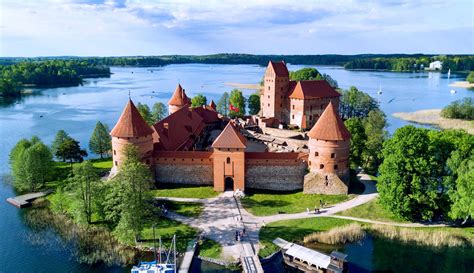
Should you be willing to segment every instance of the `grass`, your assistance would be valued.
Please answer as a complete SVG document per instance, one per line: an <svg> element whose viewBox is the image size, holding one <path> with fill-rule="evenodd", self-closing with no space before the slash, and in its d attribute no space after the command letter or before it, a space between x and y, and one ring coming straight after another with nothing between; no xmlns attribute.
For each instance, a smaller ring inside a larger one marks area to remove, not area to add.
<svg viewBox="0 0 474 273"><path fill-rule="evenodd" d="M320 200L328 205L343 202L353 197L349 195L333 195L311 194L305 194L301 191L295 192L287 192L287 193L263 191L250 191L245 198L242 199L242 205L254 215L259 216L273 215L281 212L286 213L297 213L305 211L308 208L313 211L315 206L320 206Z"/></svg>
<svg viewBox="0 0 474 273"><path fill-rule="evenodd" d="M110 158L106 158L104 159L95 159L91 160L91 161L93 165L96 169L110 171L110 170L113 166L112 159Z"/></svg>
<svg viewBox="0 0 474 273"><path fill-rule="evenodd" d="M377 198L376 198L366 203L348 210L337 213L339 215L355 217L374 220L381 221L389 222L408 223L408 221L404 220L383 208L379 203Z"/></svg>
<svg viewBox="0 0 474 273"><path fill-rule="evenodd" d="M216 259L220 259L223 250L221 245L215 241L210 239L205 239L199 242L199 255L205 257Z"/></svg>
<svg viewBox="0 0 474 273"><path fill-rule="evenodd" d="M180 184L158 183L158 189L152 191L155 197L169 197L192 198L209 198L216 197L219 193L214 191L213 186L192 186Z"/></svg>
<svg viewBox="0 0 474 273"><path fill-rule="evenodd" d="M441 109L430 109L428 110L422 110L414 112L405 112L393 113L392 115L397 118L412 122L423 124L428 124L437 126L444 129L463 129L469 133L474 135L474 121L470 121L457 119L447 119L440 116Z"/></svg>
<svg viewBox="0 0 474 273"><path fill-rule="evenodd" d="M312 218L292 220L279 221L271 223L262 228L259 235L260 237L260 242L262 246L259 253L260 257L265 257L278 250L278 247L271 242L276 238L279 237L288 241L302 241L304 237L315 232L326 231L338 226L346 225L353 222L349 220L326 217L321 217L317 218Z"/></svg>
<svg viewBox="0 0 474 273"><path fill-rule="evenodd" d="M332 245L337 245L344 244L350 242L355 242L360 240L365 237L365 232L360 224L356 223L352 223L345 226L339 227L335 227L327 231L320 232L316 232L309 235L305 236L303 240L305 244L308 243L320 243Z"/></svg>
<svg viewBox="0 0 474 273"><path fill-rule="evenodd" d="M204 208L203 204L199 203L191 202L181 202L165 200L161 200L160 199L159 204L164 204L167 209L176 213L180 214L184 216L196 218L201 214Z"/></svg>

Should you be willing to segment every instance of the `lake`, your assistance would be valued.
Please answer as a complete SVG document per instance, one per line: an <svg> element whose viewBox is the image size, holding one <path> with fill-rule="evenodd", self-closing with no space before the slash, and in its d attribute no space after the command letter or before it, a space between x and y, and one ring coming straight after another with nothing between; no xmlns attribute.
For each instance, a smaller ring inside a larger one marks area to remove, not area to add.
<svg viewBox="0 0 474 273"><path fill-rule="evenodd" d="M141 102L151 105L158 100L166 104L179 81L190 97L200 93L217 102L222 93L233 89L225 82L248 83L258 83L262 78L265 68L253 65L224 65L180 64L150 69L146 68L127 68L115 67L111 68L113 75L109 78L86 79L83 86L55 88L36 90L34 95L25 96L15 103L0 106L0 172L1 176L0 191L0 272L128 272L125 268L98 266L91 267L79 264L72 258L70 246L66 245L52 232L48 231L38 235L24 224L22 211L8 204L3 200L14 195L8 183L8 155L11 149L20 138L29 138L35 134L49 145L58 130L63 129L80 141L83 147L87 147L88 140L97 121L102 121L112 129L127 101L129 91L135 103ZM320 72L328 74L338 82L340 87L347 88L353 85L379 99L382 110L387 114L389 125L388 129L392 134L395 129L408 123L390 116L395 112L440 108L453 101L467 96L474 97L474 92L461 88L452 88L447 85L453 81L462 80L459 75L453 75L448 79L446 74L434 73L400 73L361 71L348 71L338 67L316 66ZM369 258L377 262L380 257L375 256L366 251L361 251L367 255L353 263L362 263ZM304 66L289 65L290 70L300 69ZM243 89L244 95L248 96L255 91ZM457 94L449 94L451 89L457 90ZM380 86L384 94L377 95ZM39 236L42 240L30 240ZM398 262L392 259L384 263Z"/></svg>

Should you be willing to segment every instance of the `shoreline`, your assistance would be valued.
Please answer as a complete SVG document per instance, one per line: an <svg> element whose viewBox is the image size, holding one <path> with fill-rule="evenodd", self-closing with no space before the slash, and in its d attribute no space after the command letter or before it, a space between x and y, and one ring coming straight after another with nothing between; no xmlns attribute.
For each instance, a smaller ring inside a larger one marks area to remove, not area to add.
<svg viewBox="0 0 474 273"><path fill-rule="evenodd" d="M474 134L474 121L463 120L459 119L447 119L440 116L441 109L429 109L425 110L421 110L413 112L401 112L393 113L392 116L407 121L415 123L429 125L433 125L442 129L462 129L470 134Z"/></svg>
<svg viewBox="0 0 474 273"><path fill-rule="evenodd" d="M474 88L474 83L470 83L466 81L458 81L454 82L448 85L451 87L469 88Z"/></svg>
<svg viewBox="0 0 474 273"><path fill-rule="evenodd" d="M240 83L228 82L223 83L228 86L235 87L235 88L248 89L255 90L259 91L263 89L263 88L264 87L257 83L258 84L250 84Z"/></svg>

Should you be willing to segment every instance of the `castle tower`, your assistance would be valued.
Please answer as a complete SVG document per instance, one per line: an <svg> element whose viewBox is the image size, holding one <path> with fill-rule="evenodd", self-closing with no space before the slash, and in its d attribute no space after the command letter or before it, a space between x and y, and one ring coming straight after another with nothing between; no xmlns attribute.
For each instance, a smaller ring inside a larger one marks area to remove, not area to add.
<svg viewBox="0 0 474 273"><path fill-rule="evenodd" d="M140 114L131 99L129 100L117 123L110 133L112 137L112 144L113 164L112 173L116 172L118 167L122 164L125 158L123 149L127 144L131 144L137 146L139 158L146 164L151 164L153 148L153 142L152 135L154 131L145 121Z"/></svg>
<svg viewBox="0 0 474 273"><path fill-rule="evenodd" d="M246 140L234 126L230 121L221 133L212 144L213 152L214 189L215 191L236 190L245 190L245 156Z"/></svg>
<svg viewBox="0 0 474 273"><path fill-rule="evenodd" d="M209 104L209 108L210 107L215 110L216 110L216 106L217 107L213 100L211 100Z"/></svg>
<svg viewBox="0 0 474 273"><path fill-rule="evenodd" d="M286 93L288 92L289 78L289 73L285 63L283 61L279 62L274 62L270 61L265 72L264 81L264 89L261 95L261 101L262 117L273 117L284 123L288 123L288 105Z"/></svg>
<svg viewBox="0 0 474 273"><path fill-rule="evenodd" d="M330 102L315 125L308 133L309 139L308 145L309 149L309 153L308 166L310 170L310 174L305 177L304 192L309 193L338 194L347 194L349 183L349 166L350 134L344 124L332 102Z"/></svg>
<svg viewBox="0 0 474 273"><path fill-rule="evenodd" d="M182 107L191 105L191 101L186 95L185 91L181 86L179 83L168 103L169 109L169 114L171 114L182 108Z"/></svg>

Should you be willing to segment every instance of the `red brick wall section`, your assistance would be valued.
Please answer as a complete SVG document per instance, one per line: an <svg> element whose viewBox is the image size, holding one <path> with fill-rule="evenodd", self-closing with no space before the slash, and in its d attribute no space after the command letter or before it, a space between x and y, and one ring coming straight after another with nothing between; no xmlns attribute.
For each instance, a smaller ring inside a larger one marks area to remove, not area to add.
<svg viewBox="0 0 474 273"><path fill-rule="evenodd" d="M326 108L330 101L332 101L337 110L339 103L339 98L337 97L335 98L313 99L308 99L304 100L300 99L290 99L290 112L289 123L292 125L301 126L301 122L303 113L304 113L306 117L306 121L307 129L310 129L314 126L321 115Z"/></svg>
<svg viewBox="0 0 474 273"><path fill-rule="evenodd" d="M144 137L136 137L124 138L112 137L112 149L113 167L112 172L116 171L117 167L119 167L125 158L123 154L123 149L127 144L131 144L137 147L139 156L142 161L149 164L153 164L151 156L153 152L153 143L152 134Z"/></svg>
<svg viewBox="0 0 474 273"><path fill-rule="evenodd" d="M213 163L214 185L214 190L220 192L225 190L225 184L224 182L226 177L231 177L234 182L234 190L240 189L241 190L245 190L245 154L244 149L225 149L227 148L219 149L214 148L213 157Z"/></svg>
<svg viewBox="0 0 474 273"><path fill-rule="evenodd" d="M274 117L281 121L283 121L282 111L287 107L286 96L285 96L288 91L289 77L277 77L269 66L265 72L264 83L264 90L261 97L262 115L265 117Z"/></svg>
<svg viewBox="0 0 474 273"><path fill-rule="evenodd" d="M313 172L322 173L320 174L329 173L334 173L340 175L345 175L348 171L350 140L340 141L329 141L312 139L310 138L308 143L309 151L309 157L308 161L309 169Z"/></svg>

